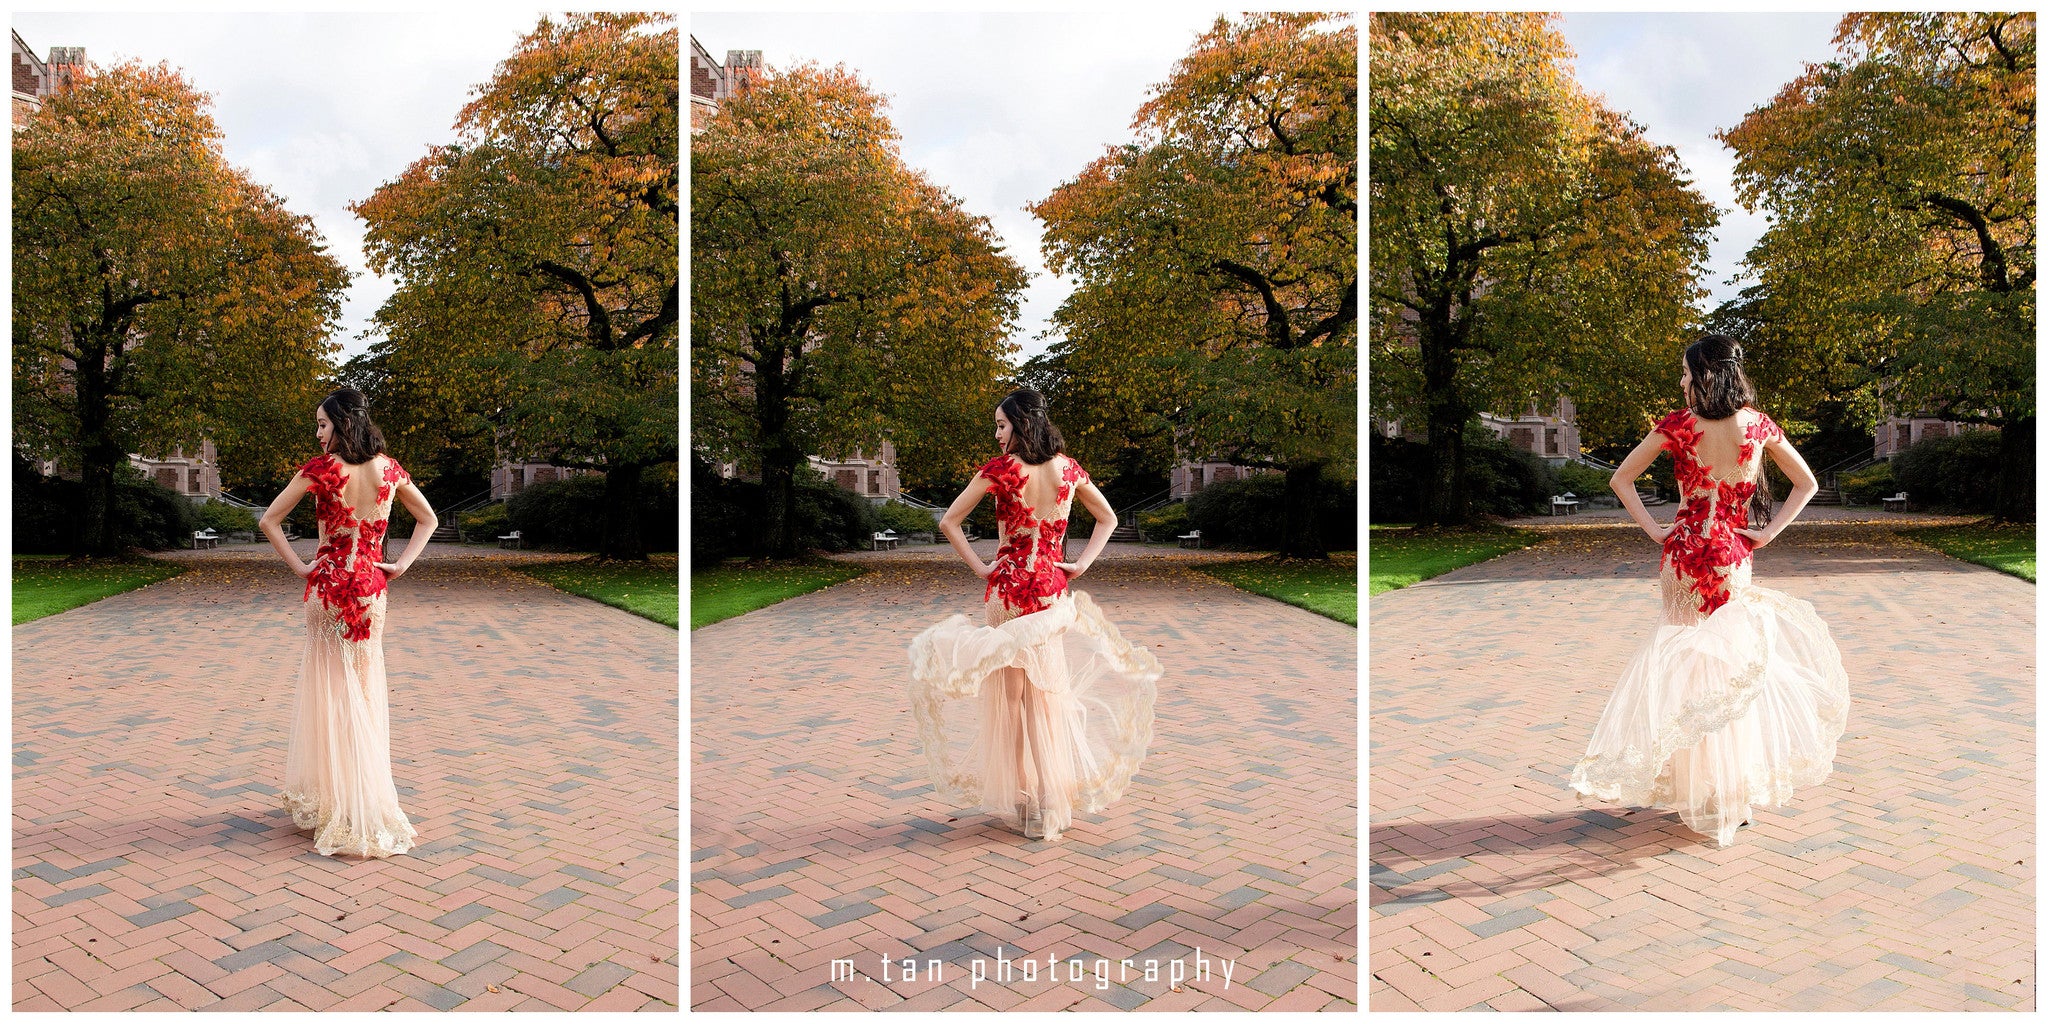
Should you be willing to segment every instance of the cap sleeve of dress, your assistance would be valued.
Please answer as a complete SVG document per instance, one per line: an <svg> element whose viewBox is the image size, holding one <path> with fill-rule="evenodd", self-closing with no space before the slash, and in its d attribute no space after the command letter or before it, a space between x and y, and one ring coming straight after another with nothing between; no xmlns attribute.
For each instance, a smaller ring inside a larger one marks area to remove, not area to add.
<svg viewBox="0 0 2048 1024"><path fill-rule="evenodd" d="M999 455L985 463L978 469L977 475L997 483L1001 482L1012 474L1011 456L1007 454Z"/></svg>
<svg viewBox="0 0 2048 1024"><path fill-rule="evenodd" d="M1089 481L1089 475L1072 456L1061 453L1067 462L1061 474L1063 482L1075 485Z"/></svg>
<svg viewBox="0 0 2048 1024"><path fill-rule="evenodd" d="M1766 414L1756 409L1757 420L1745 433L1750 438L1766 445L1785 438L1785 434L1781 427Z"/></svg>
<svg viewBox="0 0 2048 1024"><path fill-rule="evenodd" d="M382 456L388 463L382 475L383 482L396 486L400 486L411 481L409 473L393 456L386 454Z"/></svg>
<svg viewBox="0 0 2048 1024"><path fill-rule="evenodd" d="M1689 409L1679 409L1667 414L1656 423L1653 430L1664 438L1660 445L1663 450L1672 451L1691 434L1691 414Z"/></svg>
<svg viewBox="0 0 2048 1024"><path fill-rule="evenodd" d="M298 474L307 478L314 493L318 495L327 495L338 494L342 481L342 472L337 458L330 454L323 454L310 459L300 467Z"/></svg>

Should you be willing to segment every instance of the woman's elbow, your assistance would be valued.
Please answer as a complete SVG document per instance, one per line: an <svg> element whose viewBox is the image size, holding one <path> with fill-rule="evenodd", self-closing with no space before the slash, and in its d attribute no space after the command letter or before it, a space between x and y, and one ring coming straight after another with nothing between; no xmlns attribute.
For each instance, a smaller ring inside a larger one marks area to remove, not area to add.
<svg viewBox="0 0 2048 1024"><path fill-rule="evenodd" d="M1618 471L1611 475L1609 482L1610 489L1619 494L1626 488L1633 488L1632 478L1626 478Z"/></svg>

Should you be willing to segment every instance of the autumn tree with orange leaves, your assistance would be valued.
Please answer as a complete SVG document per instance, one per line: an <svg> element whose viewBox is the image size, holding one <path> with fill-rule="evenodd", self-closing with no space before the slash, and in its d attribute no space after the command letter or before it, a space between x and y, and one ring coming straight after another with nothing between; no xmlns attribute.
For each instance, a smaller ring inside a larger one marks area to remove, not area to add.
<svg viewBox="0 0 2048 1024"><path fill-rule="evenodd" d="M365 243L373 269L399 278L398 288L375 316L381 339L357 371L382 383L378 412L394 439L437 451L489 444L492 454L596 470L606 475L603 557L644 560L650 545L638 527L642 475L678 459L679 207L679 40L670 15L591 13L540 21L458 116L459 142L437 147L352 209L368 224Z"/></svg>
<svg viewBox="0 0 2048 1024"><path fill-rule="evenodd" d="M1843 58L1814 66L1720 137L1735 152L1739 202L1770 215L1771 225L1745 259L1753 284L1721 316L1743 326L1761 368L1813 402L1838 402L1865 428L1888 416L1922 414L2001 427L1997 517L2011 522L2033 521L2036 327L2034 17L2033 13L1854 13L1840 21L1835 39Z"/></svg>
<svg viewBox="0 0 2048 1024"><path fill-rule="evenodd" d="M1238 23L1219 17L1136 114L1137 143L1113 148L1036 205L1050 269L1076 278L1076 288L1055 315L1056 343L1030 370L1054 393L1076 448L1097 463L1138 461L1162 469L1174 458L1218 458L1285 471L1281 555L1327 558L1313 515L1325 478L1355 479L1357 378L1357 37L1343 15L1254 13Z"/></svg>
<svg viewBox="0 0 2048 1024"><path fill-rule="evenodd" d="M904 481L915 485L962 480L992 452L990 416L1003 391L1012 344L1006 339L1026 277L984 218L968 213L956 198L904 163L882 100L847 69L803 65L780 71L727 98L692 144L692 445L708 459L760 472L766 497L756 528L748 534L756 556L800 555L795 518L795 473L808 472L807 455L877 448L885 436L893 441Z"/></svg>
<svg viewBox="0 0 2048 1024"><path fill-rule="evenodd" d="M1641 127L1587 94L1571 76L1571 52L1550 15L1530 13L1376 13L1370 34L1372 407L1377 416L1426 427L1429 450L1419 525L1462 525L1474 516L1466 490L1465 429L1480 409L1513 410L1571 395L1588 438L1638 439L1660 411L1668 410L1677 363L1700 318L1694 307L1716 211L1689 183L1673 149L1650 142Z"/></svg>
<svg viewBox="0 0 2048 1024"><path fill-rule="evenodd" d="M167 65L94 67L46 102L13 137L13 428L17 452L80 470L85 487L71 549L78 554L114 554L118 530L113 503L115 474L133 451L197 450L203 437L216 442L225 478L253 479L287 470L312 442L310 419L335 345L329 340L349 274L327 251L311 221L286 209L281 199L226 162L207 99Z"/></svg>

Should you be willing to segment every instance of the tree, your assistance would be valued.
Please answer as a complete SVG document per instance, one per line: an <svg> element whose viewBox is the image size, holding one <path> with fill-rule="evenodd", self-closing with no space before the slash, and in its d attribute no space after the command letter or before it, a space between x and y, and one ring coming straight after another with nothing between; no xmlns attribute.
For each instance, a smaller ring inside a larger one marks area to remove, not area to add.
<svg viewBox="0 0 2048 1024"><path fill-rule="evenodd" d="M1471 515L1465 491L1464 427L1481 408L1516 409L1563 394L1574 396L1588 438L1640 437L1656 411L1669 406L1684 340L1699 318L1692 306L1715 210L1692 188L1672 148L1651 144L1641 127L1586 95L1570 76L1568 47L1553 27L1554 14L1382 13L1371 22L1373 412L1385 418L1422 418L1430 451L1422 524L1461 524Z"/></svg>
<svg viewBox="0 0 2048 1024"><path fill-rule="evenodd" d="M14 427L17 449L79 468L85 485L72 549L79 554L113 554L118 531L112 517L115 474L130 453L215 441L230 478L266 475L292 463L311 447L311 419L333 346L328 339L349 274L328 254L311 222L226 162L206 99L167 65L126 64L93 70L47 102L13 138L13 319Z"/></svg>
<svg viewBox="0 0 2048 1024"><path fill-rule="evenodd" d="M1005 339L1025 277L984 218L968 214L957 199L903 163L881 100L846 69L803 65L758 82L728 99L692 143L692 443L711 459L760 470L766 496L753 553L787 557L797 554L794 476L808 455L894 441L905 482L914 485L965 475L991 447L992 416L1013 346Z"/></svg>
<svg viewBox="0 0 2048 1024"><path fill-rule="evenodd" d="M594 13L540 21L458 116L459 143L437 147L352 209L367 223L365 244L372 268L400 281L377 315L379 369L406 403L387 410L395 437L444 452L488 432L498 453L604 472L606 485L602 557L644 560L647 550L638 515L640 480L647 469L677 460L679 269L677 258L679 86L676 32L668 15Z"/></svg>
<svg viewBox="0 0 2048 1024"><path fill-rule="evenodd" d="M1219 18L1135 115L1139 142L1111 149L1030 209L1044 222L1048 266L1076 278L1076 287L1053 318L1061 337L1048 355L1065 387L1090 396L1077 427L1082 446L1101 445L1102 457L1149 446L1164 432L1180 454L1283 469L1287 479L1282 555L1327 558L1313 518L1314 497L1326 472L1348 478L1356 474L1357 196L1356 30L1334 14L1255 14L1238 23Z"/></svg>
<svg viewBox="0 0 2048 1024"><path fill-rule="evenodd" d="M1809 67L1774 98L1718 137L1736 152L1739 202L1767 212L1773 223L1746 258L1758 333L1778 371L1845 403L1866 426L1896 413L1930 412L1946 418L2001 427L1999 519L2032 522L2035 397L2034 15L1953 13L1853 14L1841 20L1834 40L1845 58Z"/></svg>

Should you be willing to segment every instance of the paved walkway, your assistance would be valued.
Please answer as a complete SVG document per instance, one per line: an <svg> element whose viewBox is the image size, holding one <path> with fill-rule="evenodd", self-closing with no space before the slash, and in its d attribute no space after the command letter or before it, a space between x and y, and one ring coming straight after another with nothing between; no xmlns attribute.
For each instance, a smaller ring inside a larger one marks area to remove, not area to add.
<svg viewBox="0 0 2048 1024"><path fill-rule="evenodd" d="M387 639L395 779L424 845L381 862L319 856L276 801L303 637L298 583L263 546L185 554L191 573L13 629L14 1009L667 1010L678 1007L677 635L674 630L541 585L488 559L436 548L395 586Z"/></svg>
<svg viewBox="0 0 2048 1024"><path fill-rule="evenodd" d="M1892 534L1902 516L1820 514L1756 555L1756 581L1813 602L1843 651L1853 701L1831 779L1797 795L1790 810L1766 809L1729 849L1717 849L1666 813L1579 804L1566 782L1624 664L1655 624L1657 551L1632 525L1520 523L1552 531L1549 541L1371 601L1371 1010L1904 1010L2035 1009L2034 585L1944 556Z"/></svg>
<svg viewBox="0 0 2048 1024"><path fill-rule="evenodd" d="M1357 1009L1356 629L1234 589L1171 561L1108 554L1081 582L1132 642L1149 645L1164 663L1153 746L1127 797L1100 815L1081 815L1061 843L1032 842L933 798L905 695L908 643L917 632L953 612L978 612L979 584L961 565L909 550L884 554L866 576L692 633L692 1009L788 1009ZM1173 961L1194 972L1198 947L1212 974L1174 984ZM856 974L833 981L833 959L853 959ZM1160 963L1156 981L1142 977L1147 959ZM998 948L1014 973L1001 980Z"/></svg>

